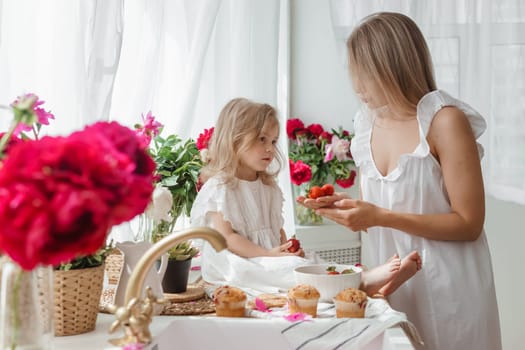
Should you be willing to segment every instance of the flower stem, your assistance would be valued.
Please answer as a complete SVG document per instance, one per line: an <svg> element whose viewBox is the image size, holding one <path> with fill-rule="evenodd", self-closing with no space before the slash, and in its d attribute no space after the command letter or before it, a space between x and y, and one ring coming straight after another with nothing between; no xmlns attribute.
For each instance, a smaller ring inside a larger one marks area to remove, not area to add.
<svg viewBox="0 0 525 350"><path fill-rule="evenodd" d="M8 142L15 130L19 123L19 121L14 121L11 125L8 131L4 134L0 140L0 158L3 158L4 154L4 150Z"/></svg>

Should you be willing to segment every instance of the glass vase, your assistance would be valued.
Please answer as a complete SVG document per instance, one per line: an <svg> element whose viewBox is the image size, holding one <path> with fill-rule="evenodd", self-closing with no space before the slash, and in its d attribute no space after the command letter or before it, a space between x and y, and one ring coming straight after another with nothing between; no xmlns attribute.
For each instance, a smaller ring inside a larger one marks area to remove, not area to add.
<svg viewBox="0 0 525 350"><path fill-rule="evenodd" d="M305 196L308 192L308 190L311 185L307 183L299 186L293 185L295 218L297 224L302 226L321 225L323 224L323 217L315 213L315 211L307 208L296 202L295 199L299 196Z"/></svg>
<svg viewBox="0 0 525 350"><path fill-rule="evenodd" d="M1 275L0 284L0 350L52 350L53 334L53 270L51 266L39 266L30 271L24 270L16 263L4 256L1 263L0 271Z"/></svg>

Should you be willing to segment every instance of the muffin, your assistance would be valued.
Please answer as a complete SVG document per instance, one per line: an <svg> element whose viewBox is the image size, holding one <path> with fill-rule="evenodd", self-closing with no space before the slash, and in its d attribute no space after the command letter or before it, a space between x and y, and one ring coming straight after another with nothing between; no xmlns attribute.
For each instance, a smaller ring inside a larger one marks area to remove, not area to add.
<svg viewBox="0 0 525 350"><path fill-rule="evenodd" d="M334 299L334 303L336 308L336 318L364 318L367 301L367 294L363 291L353 288L348 288L341 291L336 295Z"/></svg>
<svg viewBox="0 0 525 350"><path fill-rule="evenodd" d="M245 292L238 288L226 285L216 288L213 294L212 299L215 305L216 315L224 317L245 317L245 307L247 298Z"/></svg>
<svg viewBox="0 0 525 350"><path fill-rule="evenodd" d="M296 313L305 313L310 315L313 317L317 317L317 307L320 296L319 291L314 287L310 285L304 284L300 284L288 290L287 297L289 311L291 314Z"/></svg>

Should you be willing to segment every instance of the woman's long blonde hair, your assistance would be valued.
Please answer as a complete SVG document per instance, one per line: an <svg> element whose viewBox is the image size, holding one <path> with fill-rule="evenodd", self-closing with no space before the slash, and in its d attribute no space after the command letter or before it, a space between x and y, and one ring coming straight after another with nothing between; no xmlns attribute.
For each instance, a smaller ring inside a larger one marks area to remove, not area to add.
<svg viewBox="0 0 525 350"><path fill-rule="evenodd" d="M359 79L363 78L372 79L384 92L387 102L397 113L415 115L417 104L422 97L429 92L437 89L434 79L431 56L423 35L414 21L403 14L388 12L380 12L367 17L354 29L347 42L349 68L352 75Z"/></svg>
<svg viewBox="0 0 525 350"><path fill-rule="evenodd" d="M240 154L246 151L257 142L260 136L264 131L279 125L276 109L267 104L257 103L244 98L235 98L226 104L220 113L211 138L208 149L208 155L209 161L206 166L202 169L201 174L202 180L205 181L218 173L222 173L226 182L233 180L240 163ZM267 171L259 172L258 177L266 184L275 184L275 177L282 167L283 161L283 157L278 148L276 148L274 165L275 169L271 172Z"/></svg>

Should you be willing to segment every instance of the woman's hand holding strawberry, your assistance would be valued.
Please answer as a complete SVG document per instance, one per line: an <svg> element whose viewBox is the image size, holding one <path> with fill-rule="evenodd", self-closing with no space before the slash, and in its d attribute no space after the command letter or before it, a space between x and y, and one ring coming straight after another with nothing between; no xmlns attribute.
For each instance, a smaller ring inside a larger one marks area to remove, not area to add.
<svg viewBox="0 0 525 350"><path fill-rule="evenodd" d="M335 202L349 197L345 192L335 193L333 185L329 184L326 184L321 187L319 186L312 186L306 196L300 196L296 198L296 201L307 208L312 209L317 209L325 207L331 207Z"/></svg>

